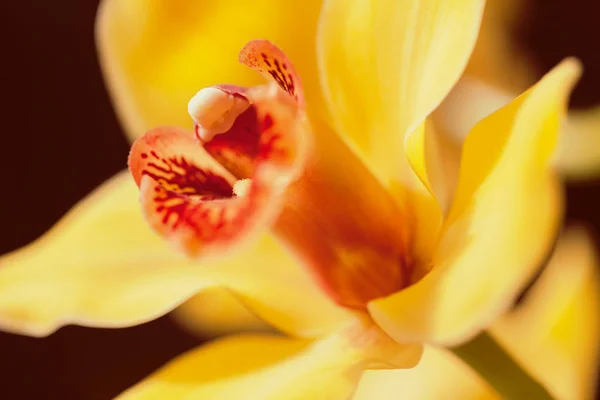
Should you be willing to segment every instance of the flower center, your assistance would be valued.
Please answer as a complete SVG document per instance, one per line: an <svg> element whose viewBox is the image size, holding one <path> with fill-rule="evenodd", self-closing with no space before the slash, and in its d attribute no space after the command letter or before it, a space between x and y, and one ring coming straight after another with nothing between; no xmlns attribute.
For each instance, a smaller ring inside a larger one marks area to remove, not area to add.
<svg viewBox="0 0 600 400"><path fill-rule="evenodd" d="M363 165L357 157L332 130L321 128L311 139L311 145L299 172L293 180L281 184L275 183L277 175L265 180L282 188L283 206L272 230L301 261L328 295L339 304L350 308L365 309L368 301L389 295L407 286L410 280L411 262L407 260L401 212L389 194ZM268 130L258 126L256 107L252 99L254 88L241 90L236 87L214 87L201 90L190 102L188 109L196 124L196 137L208 152L238 180L232 191L239 196L244 196L255 177L257 166L274 160L277 166L277 157L288 159L297 149L285 145L287 132L277 130L277 136L263 137ZM298 121L293 121L294 126L307 123L303 111L299 111ZM298 130L311 137L311 126ZM269 117L260 122L269 125Z"/></svg>

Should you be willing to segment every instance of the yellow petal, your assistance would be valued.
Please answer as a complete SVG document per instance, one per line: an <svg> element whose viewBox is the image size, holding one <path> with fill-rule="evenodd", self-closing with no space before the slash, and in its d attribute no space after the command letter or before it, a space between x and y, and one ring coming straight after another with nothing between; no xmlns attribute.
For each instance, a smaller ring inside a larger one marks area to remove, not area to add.
<svg viewBox="0 0 600 400"><path fill-rule="evenodd" d="M267 236L233 256L198 264L177 253L151 231L143 219L139 208L137 189L132 179L124 172L107 182L79 204L47 234L29 246L0 258L0 325L3 329L37 336L49 334L61 326L72 323L89 326L118 327L134 325L153 319L171 310L201 289L223 284L252 299L260 316L283 329L306 335L318 335L337 327L349 315L329 300L279 244Z"/></svg>
<svg viewBox="0 0 600 400"><path fill-rule="evenodd" d="M311 399L346 400L353 392L365 368L382 366L378 362L396 353L395 368L413 367L422 353L418 346L404 347L395 343L381 346L367 337L337 334L313 342L266 335L241 335L218 340L185 354L120 396L119 400L165 399L242 400L300 400Z"/></svg>
<svg viewBox="0 0 600 400"><path fill-rule="evenodd" d="M433 271L416 284L387 298L370 303L369 310L377 322L393 337L400 342L429 341L447 344L455 344L468 339L483 329L511 304L523 286L531 277L551 246L561 215L561 192L554 175L549 167L549 161L570 90L580 73L580 66L575 60L567 60L558 66L529 91L476 126L465 141L456 196L443 229L442 237L432 260Z"/></svg>
<svg viewBox="0 0 600 400"><path fill-rule="evenodd" d="M462 143L466 135L475 124L485 117L508 103L515 96L508 92L471 77L463 77L433 115L436 124L436 128L440 127L447 135L446 140ZM560 139L554 155L554 164L566 178L576 180L594 179L600 174L600 106L588 109L571 111L561 129Z"/></svg>
<svg viewBox="0 0 600 400"><path fill-rule="evenodd" d="M118 114L124 124L129 138L135 139L149 129L161 125L192 126L186 111L188 101L199 89L218 83L232 83L249 86L261 82L259 76L238 63L238 54L246 42L259 38L269 39L282 48L290 57L302 77L307 98L319 98L318 80L308 78L317 76L314 45L320 1L314 0L287 3L268 0L254 0L250 6L244 1L135 0L104 0L99 8L96 33L101 65Z"/></svg>
<svg viewBox="0 0 600 400"><path fill-rule="evenodd" d="M600 174L600 107L596 107L588 110L572 111L563 127L563 131L560 139L555 161L558 168L567 178L574 179L584 179L597 178Z"/></svg>
<svg viewBox="0 0 600 400"><path fill-rule="evenodd" d="M598 255L594 248L594 244L584 229L569 229L560 241L548 266L521 306L516 311L499 322L492 331L494 335L532 375L545 384L557 399L593 399L596 386L600 357L598 337L600 336L600 284Z"/></svg>
<svg viewBox="0 0 600 400"><path fill-rule="evenodd" d="M433 347L426 347L421 359L415 368L404 370L387 370L367 371L363 376L353 400L395 400L399 399L406 400L436 400L445 399L478 400L500 400L481 378L459 359L450 352L446 350Z"/></svg>
<svg viewBox="0 0 600 400"><path fill-rule="evenodd" d="M425 2L413 0L368 2L356 0L330 0L325 2L321 16L317 47L322 85L338 130L347 135L369 160L371 167L383 181L397 178L402 164L401 151L405 134L416 128L441 101L459 77L466 64L476 40L484 4L484 0L433 0Z"/></svg>
<svg viewBox="0 0 600 400"><path fill-rule="evenodd" d="M172 312L172 316L182 327L203 338L210 338L238 332L268 331L273 329L254 314L230 291L223 288L210 288L196 295Z"/></svg>
<svg viewBox="0 0 600 400"><path fill-rule="evenodd" d="M600 329L600 282L598 274L598 260L593 248L593 244L582 229L568 231L559 241L557 248L548 266L527 296L525 302L492 326L492 333L529 373L548 388L557 400L593 400L597 379L599 350L598 337ZM443 398L469 400L500 399L470 368L448 351L427 346L419 364L413 369L398 371L368 371L362 378L354 400L392 400L400 397L404 400L435 400Z"/></svg>

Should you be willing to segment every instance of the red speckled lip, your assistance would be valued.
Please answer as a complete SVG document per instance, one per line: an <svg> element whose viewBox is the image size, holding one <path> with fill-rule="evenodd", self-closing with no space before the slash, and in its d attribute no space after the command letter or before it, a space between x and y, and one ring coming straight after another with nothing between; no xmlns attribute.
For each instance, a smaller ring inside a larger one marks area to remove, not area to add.
<svg viewBox="0 0 600 400"><path fill-rule="evenodd" d="M130 153L129 167L134 179L140 188L140 199L145 217L153 229L173 242L191 256L199 256L211 250L228 246L248 237L251 232L272 222L280 210L281 194L301 169L305 133L303 124L299 123L297 103L275 86L261 86L245 90L253 105L238 117L230 130L215 137L207 143L199 143L194 134L183 129L172 127L157 128L147 133L135 142ZM249 188L241 197L233 193L233 186L239 179L251 179Z"/></svg>

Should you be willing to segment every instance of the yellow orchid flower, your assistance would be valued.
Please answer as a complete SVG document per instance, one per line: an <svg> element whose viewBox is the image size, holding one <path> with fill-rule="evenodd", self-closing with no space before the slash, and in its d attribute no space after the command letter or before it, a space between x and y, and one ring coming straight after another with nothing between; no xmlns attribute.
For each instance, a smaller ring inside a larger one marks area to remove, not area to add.
<svg viewBox="0 0 600 400"><path fill-rule="evenodd" d="M285 332L312 340L253 334L221 340L190 353L153 379L125 393L124 398L200 397L205 398L346 398L366 368L411 368L420 358L422 343L456 344L474 337L508 308L548 251L560 221L561 191L549 162L567 98L580 70L577 61L567 59L527 92L476 126L466 140L455 196L450 196L436 133L424 121L458 80L476 41L484 0L362 2L335 0L325 2L320 19L316 56L308 50L294 67L282 51L265 41L252 41L242 52L242 61L278 83L247 88L229 85L210 87L194 96L189 110L196 123L194 134L181 128L155 128L134 143L129 165L141 192L143 216L157 232L193 258L209 255L200 261L180 255L148 230L136 203L137 187L126 174L119 174L82 203L39 242L0 259L0 326L16 332L45 336L66 323L110 327L131 326L163 315L202 289L226 286L262 319ZM222 60L244 35L270 37L252 24L262 27L269 13L226 5L236 18L207 18L206 5L181 1L107 1L102 4L98 29L103 66L120 114L135 137L154 124L185 124L186 103L212 74L196 74L196 68L211 68L237 84L237 70ZM275 22L280 29L301 16L308 6L275 6L269 2L265 8L288 17ZM284 40L280 44L291 56L302 51ZM192 34L211 25L221 35Z"/></svg>
<svg viewBox="0 0 600 400"><path fill-rule="evenodd" d="M557 400L590 400L595 398L600 352L598 337L600 330L600 286L597 256L592 242L584 230L579 228L568 230L560 240L549 264L522 304L494 324L491 329L492 335L532 374L550 390ZM498 395L456 356L444 349L427 347L417 368L400 371L370 371L364 374L354 400L370 399L385 400L397 399L400 392L405 400L435 400L443 398L471 400L499 399Z"/></svg>
<svg viewBox="0 0 600 400"><path fill-rule="evenodd" d="M436 119L439 128L452 136L462 140L476 122L506 104L534 82L541 76L539 69L513 36L514 27L525 22L526 9L529 2L525 0L488 0L484 16L480 35L464 75L437 112ZM600 173L600 105L583 110L572 110L564 123L554 159L555 165L566 178L577 180L597 178Z"/></svg>

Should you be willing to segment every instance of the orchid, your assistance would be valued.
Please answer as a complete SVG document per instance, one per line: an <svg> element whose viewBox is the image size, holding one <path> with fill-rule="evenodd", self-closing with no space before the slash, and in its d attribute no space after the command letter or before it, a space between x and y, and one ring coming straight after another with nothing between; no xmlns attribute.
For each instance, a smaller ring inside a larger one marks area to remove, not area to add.
<svg viewBox="0 0 600 400"><path fill-rule="evenodd" d="M577 60L566 59L525 93L476 125L465 140L456 186L449 175L441 136L427 118L457 82L476 42L484 0L372 2L332 0L324 3L320 16L316 55L307 50L298 61L265 39L240 43L240 61L268 78L266 85L242 86L244 74L223 84L204 83L210 72L196 79L196 69L210 64L216 78L224 71L237 71L225 57L239 36L228 37L222 21L205 20L204 8L178 1L123 2L105 1L99 23L100 50L109 85L129 132L136 136L151 128L133 144L129 164L133 180L126 173L115 177L79 205L41 241L2 258L0 273L0 325L7 330L43 336L68 323L118 328L141 323L167 313L201 290L224 286L258 316L290 337L251 333L217 341L177 360L161 378L127 391L122 398L348 398L366 369L401 369L416 366L424 344L457 345L477 336L510 307L552 246L561 219L561 188L550 161L570 90L581 72ZM267 17L258 9L243 17L236 28L255 35L253 26ZM191 35L199 22L222 29L223 49L211 35ZM187 108L194 125L184 129L189 120L180 118ZM295 5L283 15L297 18ZM290 54L301 52L290 44Z"/></svg>
<svg viewBox="0 0 600 400"><path fill-rule="evenodd" d="M528 0L488 0L484 15L481 32L468 66L462 78L438 110L435 119L439 129L460 142L476 122L506 104L539 78L543 74L530 56L512 35L514 27L531 22L526 19ZM568 179L581 181L596 178L600 170L600 105L588 108L571 110L563 124L559 141L554 157L554 166Z"/></svg>

